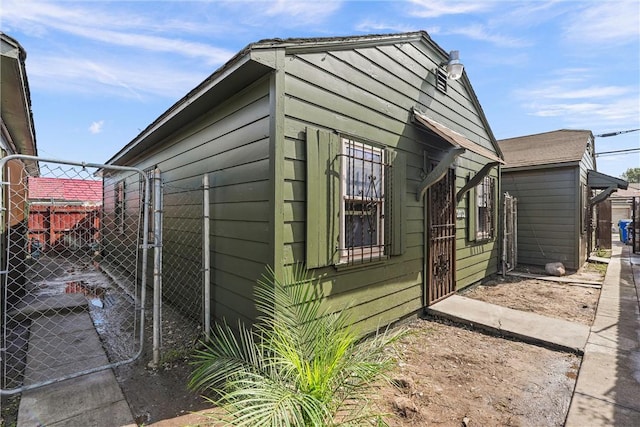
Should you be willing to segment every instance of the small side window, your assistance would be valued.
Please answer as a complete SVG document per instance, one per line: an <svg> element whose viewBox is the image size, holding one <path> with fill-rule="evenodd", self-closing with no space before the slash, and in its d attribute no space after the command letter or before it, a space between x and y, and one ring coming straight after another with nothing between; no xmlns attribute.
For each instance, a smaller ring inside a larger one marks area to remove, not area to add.
<svg viewBox="0 0 640 427"><path fill-rule="evenodd" d="M495 179L487 176L483 178L476 188L476 204L475 208L476 212L476 224L475 237L477 241L493 239L494 235L495 226L494 222L495 214L494 210L495 206L494 196L495 192Z"/></svg>

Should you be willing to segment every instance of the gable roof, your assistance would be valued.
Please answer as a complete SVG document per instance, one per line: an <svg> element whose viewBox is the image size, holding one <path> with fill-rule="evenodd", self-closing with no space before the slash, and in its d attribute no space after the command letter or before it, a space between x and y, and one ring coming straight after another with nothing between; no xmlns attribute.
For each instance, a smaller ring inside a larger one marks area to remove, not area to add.
<svg viewBox="0 0 640 427"><path fill-rule="evenodd" d="M563 129L537 134L500 140L498 144L503 154L506 163L505 168L509 168L544 165L581 162L589 142L593 140L593 136L590 130L571 130Z"/></svg>
<svg viewBox="0 0 640 427"><path fill-rule="evenodd" d="M338 37L271 39L265 39L248 45L173 105L105 163L121 165L140 155L155 143L170 135L197 115L201 114L260 78L276 70L278 60L275 54L276 50L284 50L285 54L361 48L401 43L423 42L433 47L441 57L435 60L443 61L448 57L448 53L432 40L427 31ZM482 108L465 72L460 80L468 91L472 104L476 109L493 147L500 158L500 150Z"/></svg>
<svg viewBox="0 0 640 427"><path fill-rule="evenodd" d="M28 198L31 200L42 200L96 202L102 202L102 181L98 180L94 181L86 180L59 178L33 177L28 178L29 193Z"/></svg>

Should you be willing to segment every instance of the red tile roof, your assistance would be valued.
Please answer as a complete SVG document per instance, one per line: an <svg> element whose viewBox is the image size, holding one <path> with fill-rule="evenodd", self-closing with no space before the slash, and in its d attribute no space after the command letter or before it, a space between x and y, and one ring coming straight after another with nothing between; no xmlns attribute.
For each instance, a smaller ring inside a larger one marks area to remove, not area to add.
<svg viewBox="0 0 640 427"><path fill-rule="evenodd" d="M76 201L97 202L102 202L102 181L98 180L97 181L73 179L59 178L29 177L29 200L36 200Z"/></svg>

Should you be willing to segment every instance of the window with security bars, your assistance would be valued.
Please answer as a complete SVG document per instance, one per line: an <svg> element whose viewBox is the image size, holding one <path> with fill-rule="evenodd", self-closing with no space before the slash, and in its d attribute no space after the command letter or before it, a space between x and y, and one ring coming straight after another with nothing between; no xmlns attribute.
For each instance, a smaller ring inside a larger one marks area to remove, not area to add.
<svg viewBox="0 0 640 427"><path fill-rule="evenodd" d="M486 240L494 237L494 207L495 179L487 176L483 178L481 182L476 188L476 240Z"/></svg>
<svg viewBox="0 0 640 427"><path fill-rule="evenodd" d="M385 255L385 197L384 193L386 173L385 154L383 149L344 138L342 142L341 180L342 184L341 196L342 196L340 215L340 262L348 263L378 259Z"/></svg>

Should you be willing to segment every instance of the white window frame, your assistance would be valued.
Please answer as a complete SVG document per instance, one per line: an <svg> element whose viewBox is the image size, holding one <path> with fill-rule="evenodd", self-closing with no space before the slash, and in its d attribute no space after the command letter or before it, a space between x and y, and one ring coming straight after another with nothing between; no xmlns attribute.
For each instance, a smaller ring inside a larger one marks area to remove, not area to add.
<svg viewBox="0 0 640 427"><path fill-rule="evenodd" d="M385 234L386 230L385 211L385 149L346 138L342 138L341 160L341 196L340 219L340 263L346 263L359 262L379 259L385 256ZM348 208L350 204L363 204L372 202L376 207L375 211L371 217L375 220L376 228L375 239L369 244L348 247L348 235L347 231L349 212L356 213L364 213L364 209L354 211ZM353 191L348 187L357 188L357 184L351 182L349 175L355 176L356 169L360 163L363 173L368 166L373 174L368 176L377 178L376 174L380 174L380 182L369 187L364 194L349 194ZM380 157L374 161L368 161L364 158L364 153L371 153L373 157ZM363 156L359 158L350 153L354 150L360 150Z"/></svg>

